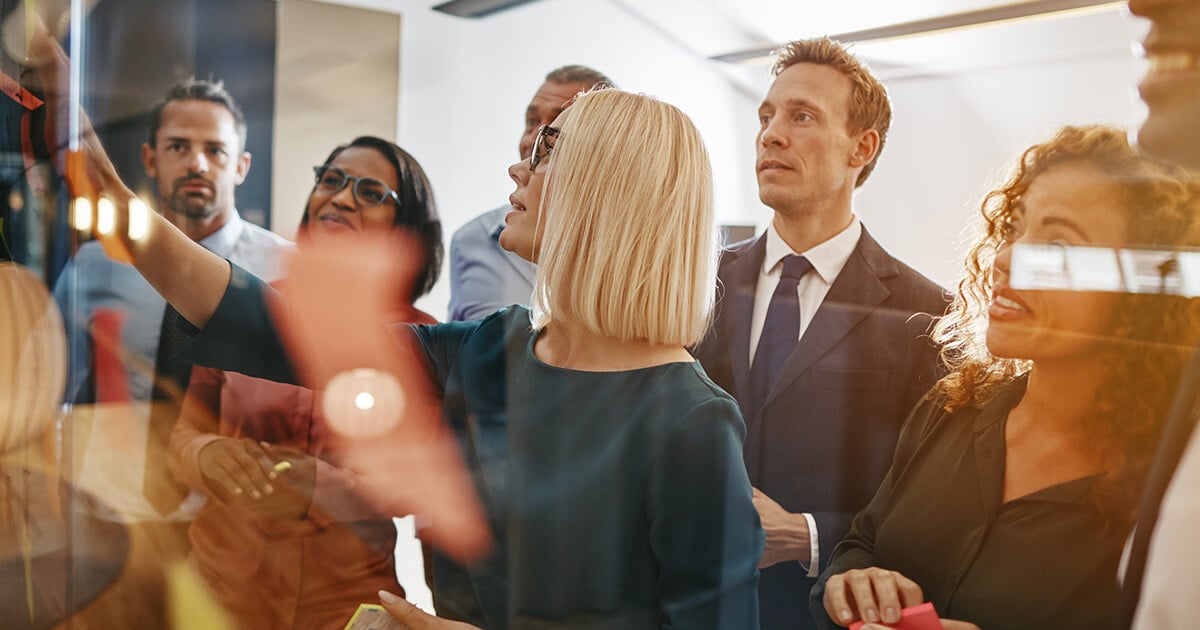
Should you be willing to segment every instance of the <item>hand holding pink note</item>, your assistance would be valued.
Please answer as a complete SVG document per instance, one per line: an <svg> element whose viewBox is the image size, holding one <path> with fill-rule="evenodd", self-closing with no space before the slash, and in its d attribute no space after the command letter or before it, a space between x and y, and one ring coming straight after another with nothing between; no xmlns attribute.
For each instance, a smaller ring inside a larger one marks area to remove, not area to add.
<svg viewBox="0 0 1200 630"><path fill-rule="evenodd" d="M901 609L901 619L896 625L876 624L877 625L885 625L896 630L943 630L943 627L931 601L915 606ZM849 630L858 630L863 627L864 622L859 621L849 625Z"/></svg>

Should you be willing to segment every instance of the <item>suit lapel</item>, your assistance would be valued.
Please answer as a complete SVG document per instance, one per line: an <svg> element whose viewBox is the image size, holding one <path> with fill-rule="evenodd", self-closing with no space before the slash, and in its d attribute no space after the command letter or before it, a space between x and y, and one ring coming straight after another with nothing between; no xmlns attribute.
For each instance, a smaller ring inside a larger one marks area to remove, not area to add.
<svg viewBox="0 0 1200 630"><path fill-rule="evenodd" d="M862 235L853 252L831 287L796 347L784 365L783 372L773 385L764 403L764 408L804 372L842 340L871 312L890 295L890 291L881 279L896 274L894 262L869 235L864 227Z"/></svg>
<svg viewBox="0 0 1200 630"><path fill-rule="evenodd" d="M752 317L759 273L765 253L765 234L737 254L737 258L731 262L729 276L730 284L727 288L726 308L730 311L723 316L731 325L725 329L731 329L730 363L732 370L733 385L735 390L732 394L739 400L744 400L749 392L749 360L750 324Z"/></svg>

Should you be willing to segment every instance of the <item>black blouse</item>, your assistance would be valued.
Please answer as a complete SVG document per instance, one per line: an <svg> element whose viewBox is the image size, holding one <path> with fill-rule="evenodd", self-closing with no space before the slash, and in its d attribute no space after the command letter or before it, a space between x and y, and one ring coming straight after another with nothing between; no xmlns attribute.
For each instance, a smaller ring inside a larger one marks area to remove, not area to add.
<svg viewBox="0 0 1200 630"><path fill-rule="evenodd" d="M1020 376L982 409L966 408L949 415L940 408L940 400L925 400L913 410L900 436L893 464L875 497L856 518L850 532L834 550L834 557L810 595L810 607L821 628L837 628L823 608L824 585L830 576L852 569L876 566L899 572L918 583L941 617L973 622L985 630L1086 629L1106 627L1117 590L1117 565L1127 531L1110 527L1091 496L1096 476L1061 483L1007 502L1002 502L1005 465L1005 428L1008 412L1022 399L1028 379Z"/></svg>

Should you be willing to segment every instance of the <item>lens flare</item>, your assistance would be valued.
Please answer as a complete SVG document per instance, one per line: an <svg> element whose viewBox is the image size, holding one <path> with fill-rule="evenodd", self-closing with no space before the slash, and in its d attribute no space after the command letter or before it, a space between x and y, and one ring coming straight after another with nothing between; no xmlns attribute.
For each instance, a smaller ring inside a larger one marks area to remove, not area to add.
<svg viewBox="0 0 1200 630"><path fill-rule="evenodd" d="M149 229L149 206L139 198L135 198L130 201L128 209L128 235L131 240L139 240L143 239L147 236Z"/></svg>
<svg viewBox="0 0 1200 630"><path fill-rule="evenodd" d="M115 207L110 199L102 197L98 202L97 209L96 230L98 234L106 236L112 235L115 230Z"/></svg>
<svg viewBox="0 0 1200 630"><path fill-rule="evenodd" d="M350 437L370 437L387 433L399 422L406 406L405 394L397 379L387 372L368 368L360 368L341 372L330 379L323 392L322 407L329 425L337 432Z"/></svg>
<svg viewBox="0 0 1200 630"><path fill-rule="evenodd" d="M78 197L73 200L72 205L72 223L75 229L82 232L89 232L92 227L93 210L92 205L89 199L82 197Z"/></svg>

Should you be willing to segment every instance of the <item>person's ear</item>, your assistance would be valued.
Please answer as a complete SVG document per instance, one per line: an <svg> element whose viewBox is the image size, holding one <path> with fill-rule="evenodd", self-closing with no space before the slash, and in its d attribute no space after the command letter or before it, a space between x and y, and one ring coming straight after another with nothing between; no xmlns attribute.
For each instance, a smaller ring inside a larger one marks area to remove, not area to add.
<svg viewBox="0 0 1200 630"><path fill-rule="evenodd" d="M851 155L849 164L853 167L863 167L870 163L878 154L881 144L881 139L877 130L871 128L858 132L854 149Z"/></svg>
<svg viewBox="0 0 1200 630"><path fill-rule="evenodd" d="M148 143L141 144L141 156L145 172L152 179L157 179L157 150Z"/></svg>
<svg viewBox="0 0 1200 630"><path fill-rule="evenodd" d="M250 169L252 155L248 152L243 151L239 157L237 162L236 175L236 184L240 185L246 178Z"/></svg>

